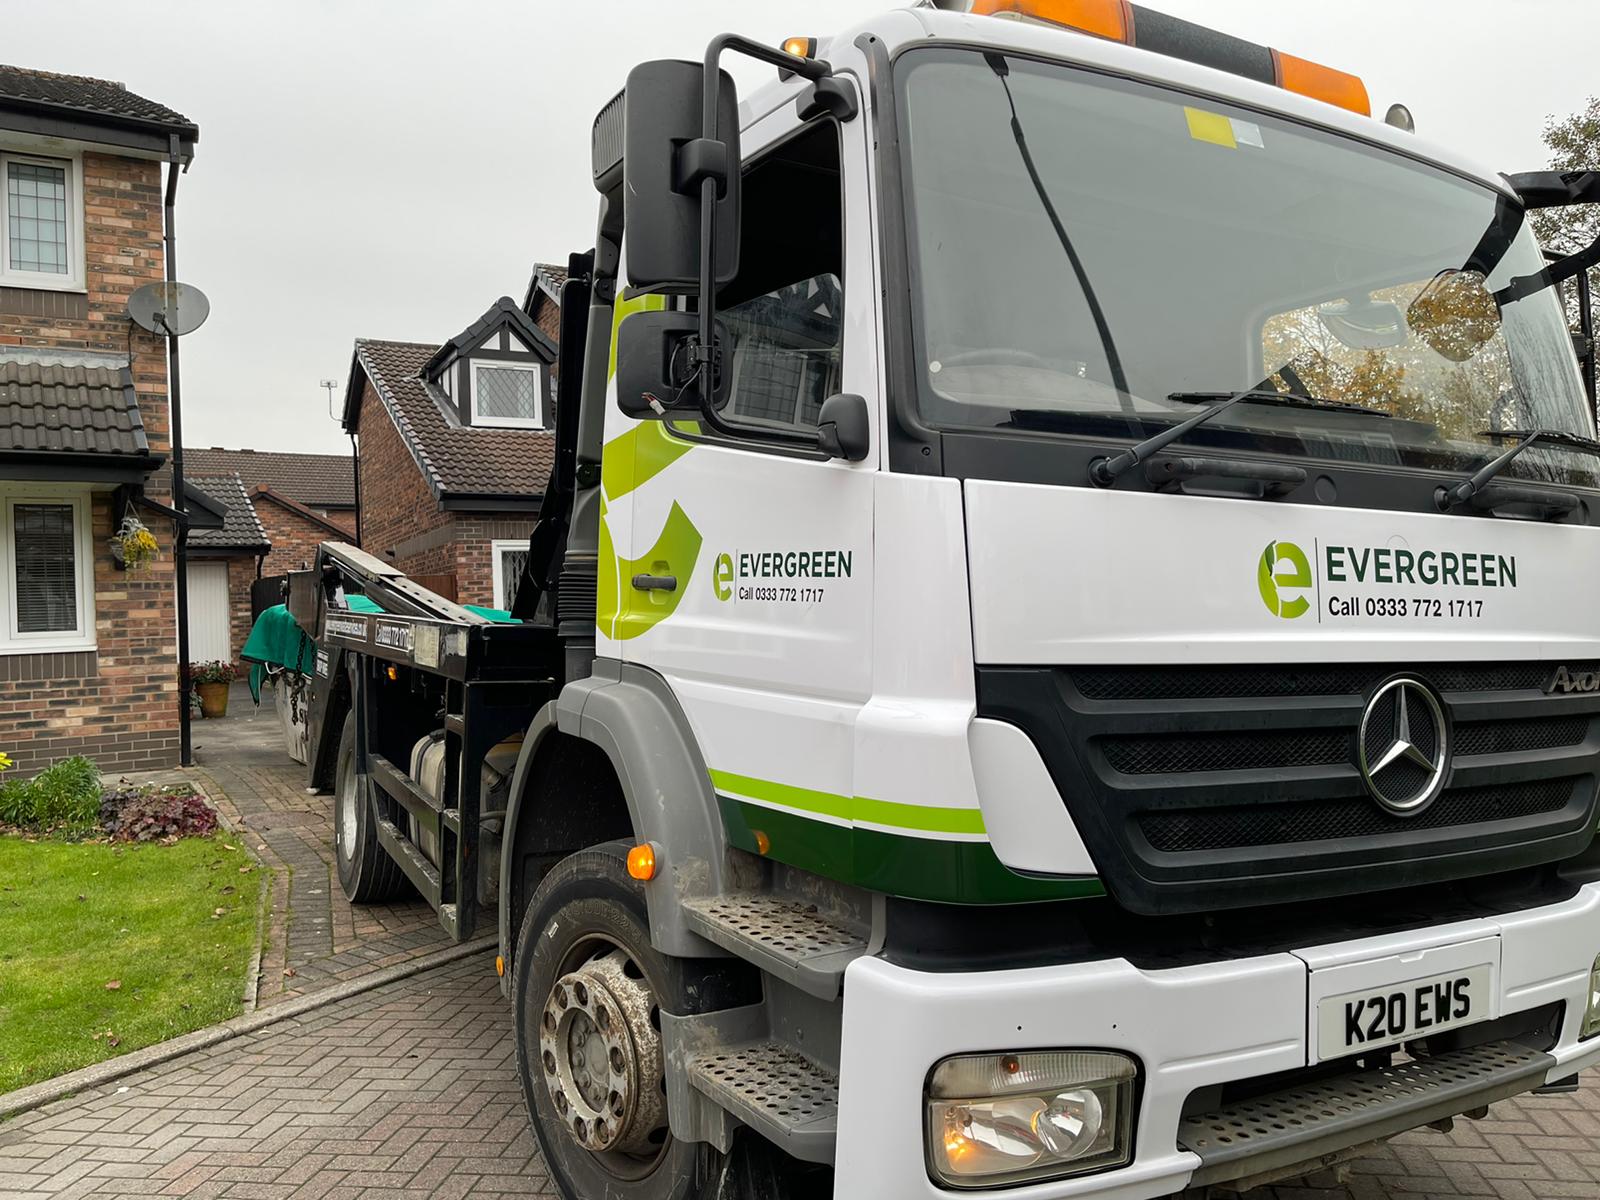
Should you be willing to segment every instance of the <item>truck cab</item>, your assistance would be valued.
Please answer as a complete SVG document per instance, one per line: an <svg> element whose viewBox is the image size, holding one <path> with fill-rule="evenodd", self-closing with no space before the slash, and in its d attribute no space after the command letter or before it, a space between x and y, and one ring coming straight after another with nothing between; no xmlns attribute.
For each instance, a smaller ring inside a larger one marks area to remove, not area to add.
<svg viewBox="0 0 1600 1200"><path fill-rule="evenodd" d="M564 300L558 458L518 607L519 684L488 651L494 730L443 776L493 828L465 853L461 803L433 844L495 909L526 1097L552 1179L568 1197L737 1195L740 1180L844 1196L1158 1197L1217 1184L1239 1189L1338 1161L1374 1141L1574 1077L1600 1059L1600 859L1596 853L1600 632L1584 586L1600 563L1600 448L1560 289L1586 265L1545 261L1527 210L1600 197L1594 176L1502 176L1414 133L1403 110L1379 121L1359 78L1119 1L973 0L956 10L922 5L780 51L724 36L699 63L643 63L593 126L596 248L575 258ZM367 721L466 753L465 720L431 731L432 700L380 708L375 623L331 669ZM418 771L366 770L358 727L343 795L400 831ZM720 60L737 52L772 64L778 77L739 102Z"/></svg>

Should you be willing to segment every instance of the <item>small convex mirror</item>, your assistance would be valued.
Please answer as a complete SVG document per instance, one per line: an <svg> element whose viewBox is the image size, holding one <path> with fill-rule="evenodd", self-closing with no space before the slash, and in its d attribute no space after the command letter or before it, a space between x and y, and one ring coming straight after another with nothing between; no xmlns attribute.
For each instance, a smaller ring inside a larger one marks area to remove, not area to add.
<svg viewBox="0 0 1600 1200"><path fill-rule="evenodd" d="M1501 323L1501 310L1480 271L1451 269L1440 272L1422 290L1406 309L1406 320L1413 332L1436 353L1449 361L1460 363L1470 360L1497 334Z"/></svg>

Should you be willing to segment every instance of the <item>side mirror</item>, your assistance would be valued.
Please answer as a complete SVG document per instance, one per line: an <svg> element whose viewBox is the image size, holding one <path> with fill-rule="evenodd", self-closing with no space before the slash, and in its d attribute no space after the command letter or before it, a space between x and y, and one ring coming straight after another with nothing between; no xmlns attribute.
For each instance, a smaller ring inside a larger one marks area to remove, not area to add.
<svg viewBox="0 0 1600 1200"><path fill-rule="evenodd" d="M824 400L820 408L817 434L819 448L831 457L859 461L865 458L870 448L869 414L865 398L856 394L836 394Z"/></svg>
<svg viewBox="0 0 1600 1200"><path fill-rule="evenodd" d="M701 185L708 178L717 180L715 274L718 284L731 280L737 272L740 225L740 158L737 97L734 82L726 72L718 71L716 134L710 137L704 128L705 74L703 64L674 60L658 60L639 64L629 74L624 92L625 114L623 173L625 255L629 282L635 287L694 286L700 283Z"/></svg>
<svg viewBox="0 0 1600 1200"><path fill-rule="evenodd" d="M621 322L618 332L617 357L617 403L622 412L635 419L654 419L676 414L690 414L700 411L700 387L691 386L695 373L691 344L698 338L698 315L692 312L656 310L631 313ZM718 351L713 369L713 403L719 409L727 400L731 375L731 339L726 325L716 322L716 343Z"/></svg>

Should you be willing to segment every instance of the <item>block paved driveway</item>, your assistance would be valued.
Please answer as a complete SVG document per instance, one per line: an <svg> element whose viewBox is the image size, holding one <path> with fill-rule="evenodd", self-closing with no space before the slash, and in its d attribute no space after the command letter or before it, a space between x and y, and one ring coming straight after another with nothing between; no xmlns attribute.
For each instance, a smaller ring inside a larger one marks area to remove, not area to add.
<svg viewBox="0 0 1600 1200"><path fill-rule="evenodd" d="M195 768L174 775L194 781L204 789L242 839L275 871L257 1001L263 1007L441 949L451 944L432 910L418 898L396 904L355 907L341 893L334 867L332 797L306 791L304 767L287 757L271 689L264 689L261 709L253 708L247 687L241 682L231 687L228 717L194 722Z"/></svg>
<svg viewBox="0 0 1600 1200"><path fill-rule="evenodd" d="M489 955L474 955L160 1066L0 1125L0 1200L140 1196L237 1197L255 1200L341 1200L357 1197L553 1196L527 1124L514 1071L508 1007L499 994ZM1249 1200L1379 1200L1477 1196L1524 1200L1600 1196L1600 1090L1592 1086L1575 1095L1501 1104L1482 1122L1463 1122L1448 1136L1430 1131L1408 1135L1356 1165L1347 1186L1287 1186L1250 1193Z"/></svg>

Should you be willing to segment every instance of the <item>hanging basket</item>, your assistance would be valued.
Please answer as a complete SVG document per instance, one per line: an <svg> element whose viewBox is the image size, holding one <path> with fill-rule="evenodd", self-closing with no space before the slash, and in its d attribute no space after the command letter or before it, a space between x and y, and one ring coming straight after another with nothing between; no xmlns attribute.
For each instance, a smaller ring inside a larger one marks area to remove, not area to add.
<svg viewBox="0 0 1600 1200"><path fill-rule="evenodd" d="M113 560L120 570L141 571L159 556L159 545L154 535L137 517L130 515L124 518L117 532L111 539L111 551Z"/></svg>

